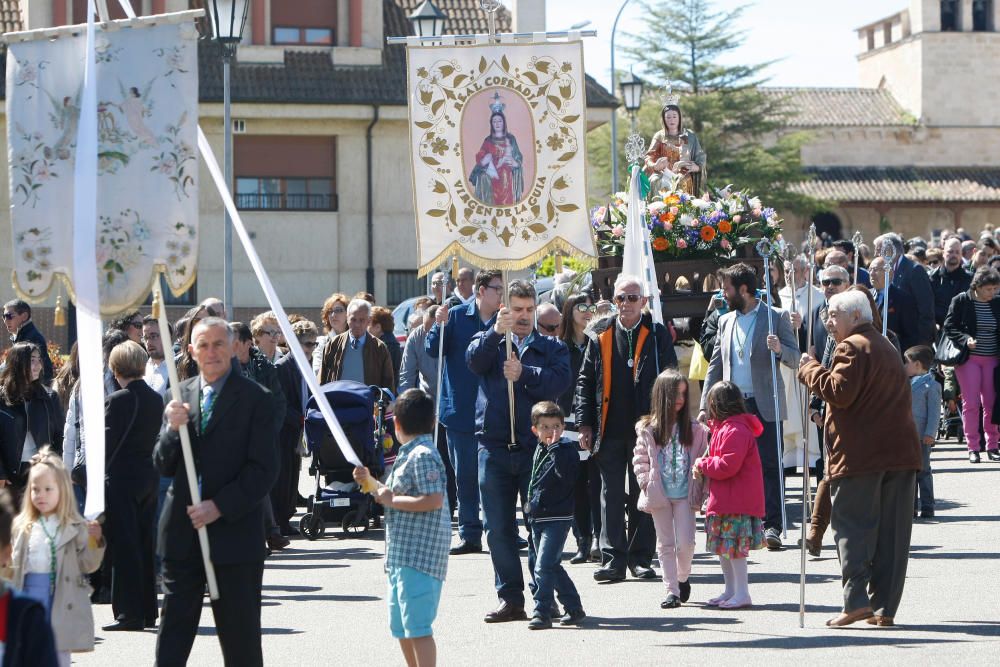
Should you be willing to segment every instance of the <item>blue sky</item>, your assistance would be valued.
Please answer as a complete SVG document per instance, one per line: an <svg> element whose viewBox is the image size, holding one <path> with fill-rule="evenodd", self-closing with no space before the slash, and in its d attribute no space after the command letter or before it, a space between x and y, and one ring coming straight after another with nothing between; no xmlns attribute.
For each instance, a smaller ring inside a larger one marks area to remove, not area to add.
<svg viewBox="0 0 1000 667"><path fill-rule="evenodd" d="M758 0L748 6L738 27L746 33L745 44L731 54L734 62L758 62L781 59L767 71L771 78L768 85L785 86L856 86L858 41L855 31L858 27L893 14L909 6L910 0ZM605 86L609 85L611 27L622 0L547 0L547 23L550 30L564 29L580 21L591 20L590 28L598 29L598 37L585 40L586 70ZM638 0L632 0L621 15L616 38L616 68L628 68L629 58L618 47L627 41L626 33L636 33L646 29ZM714 6L719 9L731 9L748 3L735 0L715 0Z"/></svg>

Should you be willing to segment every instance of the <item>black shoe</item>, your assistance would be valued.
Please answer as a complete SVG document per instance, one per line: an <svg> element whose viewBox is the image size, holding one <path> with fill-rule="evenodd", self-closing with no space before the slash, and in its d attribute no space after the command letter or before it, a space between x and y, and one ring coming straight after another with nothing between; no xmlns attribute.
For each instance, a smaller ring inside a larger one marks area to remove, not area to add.
<svg viewBox="0 0 1000 667"><path fill-rule="evenodd" d="M578 550L570 560L570 564L579 564L588 562L590 558L591 540L581 540L578 544Z"/></svg>
<svg viewBox="0 0 1000 667"><path fill-rule="evenodd" d="M650 580L658 578L655 571L650 567L638 565L631 569L631 572L634 578L642 580Z"/></svg>
<svg viewBox="0 0 1000 667"><path fill-rule="evenodd" d="M92 604L102 605L111 603L111 596L110 589L105 587L100 589L91 595Z"/></svg>
<svg viewBox="0 0 1000 667"><path fill-rule="evenodd" d="M308 507L308 500L304 496L298 495L296 499L296 506L305 508Z"/></svg>
<svg viewBox="0 0 1000 667"><path fill-rule="evenodd" d="M625 580L626 578L625 572L620 570L609 567L602 567L594 572L593 576L596 582L620 582Z"/></svg>
<svg viewBox="0 0 1000 667"><path fill-rule="evenodd" d="M969 462L973 464L977 464L981 461L979 452L975 451L969 451Z"/></svg>
<svg viewBox="0 0 1000 667"><path fill-rule="evenodd" d="M691 590L691 586L689 581L679 582L680 601L685 604L690 598Z"/></svg>
<svg viewBox="0 0 1000 667"><path fill-rule="evenodd" d="M660 605L662 609L668 609L677 608L681 606L682 602L680 598L670 593L666 598Z"/></svg>
<svg viewBox="0 0 1000 667"><path fill-rule="evenodd" d="M140 631L144 630L144 623L141 621L135 621L117 620L109 625L102 626L102 630L106 632L125 631Z"/></svg>
<svg viewBox="0 0 1000 667"><path fill-rule="evenodd" d="M548 629L552 628L552 622L550 618L536 615L531 618L528 624L528 628L531 630L535 630Z"/></svg>
<svg viewBox="0 0 1000 667"><path fill-rule="evenodd" d="M467 541L463 541L449 550L449 555L460 555L476 553L482 553L482 547L481 543L475 543Z"/></svg>
<svg viewBox="0 0 1000 667"><path fill-rule="evenodd" d="M559 620L560 625L567 626L579 625L586 618L586 614L583 609L576 609L578 610L567 611Z"/></svg>
<svg viewBox="0 0 1000 667"><path fill-rule="evenodd" d="M602 557L602 553L600 548L597 544L590 551L591 560L595 562L601 562Z"/></svg>
<svg viewBox="0 0 1000 667"><path fill-rule="evenodd" d="M484 622L489 623L496 623L527 620L523 607L514 606L504 600L494 611L488 613L484 618Z"/></svg>
<svg viewBox="0 0 1000 667"><path fill-rule="evenodd" d="M935 514L934 510L922 510L919 517L925 519L934 518Z"/></svg>
<svg viewBox="0 0 1000 667"><path fill-rule="evenodd" d="M527 549L529 545L527 540L519 536L518 535L517 540L518 550L523 550Z"/></svg>
<svg viewBox="0 0 1000 667"><path fill-rule="evenodd" d="M279 551L284 549L289 546L290 542L288 538L277 533L272 533L266 538L267 548L272 551Z"/></svg>
<svg viewBox="0 0 1000 667"><path fill-rule="evenodd" d="M783 546L780 534L780 531L775 528L767 528L764 532L765 540L768 550L774 551L781 550Z"/></svg>
<svg viewBox="0 0 1000 667"><path fill-rule="evenodd" d="M300 535L299 531L294 527L289 524L285 524L279 528L280 536L287 537L295 537Z"/></svg>
<svg viewBox="0 0 1000 667"><path fill-rule="evenodd" d="M1000 462L1000 450L987 450L987 457L990 461L995 462Z"/></svg>

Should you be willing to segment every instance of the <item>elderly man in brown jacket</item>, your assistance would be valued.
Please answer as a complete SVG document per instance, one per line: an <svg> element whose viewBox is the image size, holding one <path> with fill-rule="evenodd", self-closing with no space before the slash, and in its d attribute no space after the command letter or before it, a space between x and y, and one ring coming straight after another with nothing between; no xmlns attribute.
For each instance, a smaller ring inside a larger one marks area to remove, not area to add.
<svg viewBox="0 0 1000 667"><path fill-rule="evenodd" d="M832 501L831 522L841 564L844 593L844 612L826 622L829 627L843 627L864 619L871 625L891 626L903 592L912 527L912 513L916 473L921 467L920 442L912 419L910 387L896 348L873 327L870 301L862 294L851 291L830 298L827 326L837 343L829 370L807 355L802 356L798 373L800 381L826 402L825 432Z"/></svg>
<svg viewBox="0 0 1000 667"><path fill-rule="evenodd" d="M319 378L321 384L339 380L350 380L385 388L394 392L396 387L396 378L389 352L384 343L367 332L371 319L371 305L362 299L353 299L347 307L348 331L338 335L329 337L323 349Z"/></svg>

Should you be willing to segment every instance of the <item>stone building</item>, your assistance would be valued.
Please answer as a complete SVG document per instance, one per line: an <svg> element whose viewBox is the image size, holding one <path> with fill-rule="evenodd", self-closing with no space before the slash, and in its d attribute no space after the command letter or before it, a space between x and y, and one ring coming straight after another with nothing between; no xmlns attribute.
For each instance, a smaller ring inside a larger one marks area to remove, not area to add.
<svg viewBox="0 0 1000 667"><path fill-rule="evenodd" d="M859 88L785 88L768 90L786 97L793 113L787 130L806 130L811 137L802 150L802 159L813 179L801 186L804 192L835 205L830 211L813 216L818 230L849 238L858 228L869 241L882 229L892 229L907 237L915 235L930 236L944 229L963 228L973 234L989 224L1000 228L1000 88L994 80L1000 68L1000 3L996 0L911 0L910 6L893 15L859 28ZM810 219L785 216L790 238L801 239Z"/></svg>
<svg viewBox="0 0 1000 667"><path fill-rule="evenodd" d="M235 196L242 215L282 302L292 312L313 313L332 292L372 291L380 302L392 304L426 290L416 276L416 243L409 172L405 55L403 46L386 46L385 37L413 34L407 17L421 0L253 0L232 76ZM223 208L206 169L202 168L200 202L201 240L198 283L179 303L194 303L223 291ZM0 21L4 32L84 22L86 0L0 0ZM222 64L216 45L206 40L199 47L200 122L221 164L223 143ZM267 304L238 241L234 239L234 298L238 317ZM486 33L487 21L476 0L440 0L436 3L449 17L444 30L450 34ZM498 32L544 30L544 1L518 0L497 14ZM617 101L589 76L587 90L589 129L609 121ZM210 0L131 0L137 14L148 15L210 5ZM9 214L0 215L0 277L11 275ZM8 211L7 162L0 160L0 211ZM0 303L13 297L9 279L0 280ZM107 2L113 19L124 17L116 0ZM0 112L0 136L6 136Z"/></svg>

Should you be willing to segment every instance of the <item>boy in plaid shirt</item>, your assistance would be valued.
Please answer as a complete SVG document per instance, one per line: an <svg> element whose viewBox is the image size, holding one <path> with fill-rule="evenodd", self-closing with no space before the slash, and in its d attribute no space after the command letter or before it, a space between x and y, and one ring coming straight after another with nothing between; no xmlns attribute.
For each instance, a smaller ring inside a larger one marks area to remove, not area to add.
<svg viewBox="0 0 1000 667"><path fill-rule="evenodd" d="M375 500L385 507L386 570L388 581L388 602L392 635L398 639L407 665L435 665L436 647L432 634L431 626L435 618L446 573L451 537L450 514L446 499L446 471L432 437L434 426L434 400L424 391L414 388L406 391L397 399L394 410L395 432L401 446L386 484L376 483ZM354 470L354 479L363 486L371 478L367 468L359 467Z"/></svg>

